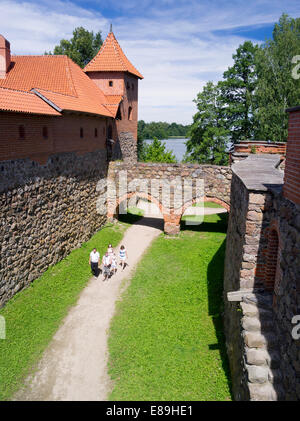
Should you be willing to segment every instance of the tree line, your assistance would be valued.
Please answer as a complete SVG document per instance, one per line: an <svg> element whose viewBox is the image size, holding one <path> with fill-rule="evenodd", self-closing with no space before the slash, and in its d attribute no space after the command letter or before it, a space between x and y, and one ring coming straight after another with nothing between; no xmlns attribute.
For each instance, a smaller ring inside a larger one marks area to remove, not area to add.
<svg viewBox="0 0 300 421"><path fill-rule="evenodd" d="M140 139L154 139L155 136L158 139L166 139L170 137L186 137L190 129L191 125L186 125L178 124L174 122L173 123L161 122L153 122L147 123L143 120L138 120L138 134Z"/></svg>

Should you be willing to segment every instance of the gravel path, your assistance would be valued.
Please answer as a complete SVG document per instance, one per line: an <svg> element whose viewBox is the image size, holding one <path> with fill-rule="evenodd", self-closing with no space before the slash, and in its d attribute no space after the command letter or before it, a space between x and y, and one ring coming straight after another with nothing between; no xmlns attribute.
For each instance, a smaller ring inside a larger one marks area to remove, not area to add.
<svg viewBox="0 0 300 421"><path fill-rule="evenodd" d="M14 400L45 401L84 401L88 400L97 401L106 400L112 387L107 371L108 352L107 347L107 335L111 319L114 313L115 303L120 296L123 280L129 279L142 255L152 242L161 232L163 228L163 220L156 214L140 220L126 231L122 241L128 252L128 265L123 272L120 268L115 276L104 282L101 274L98 278L92 278L81 294L76 305L71 309L53 338L38 365L36 372L26 380L26 386L15 395ZM204 213L219 213L223 209L214 209L206 208Z"/></svg>

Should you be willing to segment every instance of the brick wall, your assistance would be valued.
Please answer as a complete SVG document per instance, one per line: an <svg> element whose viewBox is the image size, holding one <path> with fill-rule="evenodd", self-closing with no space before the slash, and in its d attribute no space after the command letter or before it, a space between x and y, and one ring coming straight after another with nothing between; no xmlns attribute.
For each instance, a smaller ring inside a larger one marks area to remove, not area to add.
<svg viewBox="0 0 300 421"><path fill-rule="evenodd" d="M54 153L76 152L78 155L106 148L107 119L102 117L95 117L84 115L68 114L61 116L54 117L16 113L2 112L0 120L0 161L12 159L30 158L39 163L46 163L49 156ZM20 138L19 133L19 126L23 124L25 131L25 138ZM47 139L43 137L43 127L47 127L48 134ZM83 128L83 138L80 137L80 129ZM95 135L95 129L97 129L97 138Z"/></svg>
<svg viewBox="0 0 300 421"><path fill-rule="evenodd" d="M120 110L122 119L115 122L116 128L116 138L122 132L131 132L135 140L137 139L138 106L138 78L128 73L120 72L88 72L87 74L106 95L122 95L123 99L120 105ZM132 110L130 121L128 116L129 106ZM109 86L109 81L113 81L113 86Z"/></svg>
<svg viewBox="0 0 300 421"><path fill-rule="evenodd" d="M288 131L288 140L286 162L285 173L284 186L283 193L285 197L293 202L293 203L300 204L300 110L290 111Z"/></svg>
<svg viewBox="0 0 300 421"><path fill-rule="evenodd" d="M286 153L286 143L282 142L271 142L269 143L265 141L242 141L238 144L234 145L234 152L241 153L245 153L249 154L252 153L252 149L255 148L255 153L260 154L276 154L285 155Z"/></svg>

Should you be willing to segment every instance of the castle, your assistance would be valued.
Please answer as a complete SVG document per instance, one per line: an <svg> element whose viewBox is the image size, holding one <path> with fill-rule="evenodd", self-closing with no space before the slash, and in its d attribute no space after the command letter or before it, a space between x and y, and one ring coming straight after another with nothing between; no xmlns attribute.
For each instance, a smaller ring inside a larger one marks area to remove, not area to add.
<svg viewBox="0 0 300 421"><path fill-rule="evenodd" d="M137 162L136 151L138 109L138 81L142 76L125 56L111 31L99 52L83 70L65 56L11 56L9 42L0 36L0 269L0 306L36 279L50 266L58 262L99 230L108 219L116 216L122 198L120 192L114 202L107 194L107 181L116 181L122 170L127 172L129 187L124 198L137 194L156 203L162 211L165 233L178 234L184 209L199 200L191 183L189 201L175 207L175 197L187 177L193 181L204 180L204 199L219 203L229 210L224 279L224 315L226 343L232 377L233 393L236 400L300 400L300 339L293 336L293 317L300 314L300 106L289 110L289 132L284 170L281 162L286 145L261 142L256 145L256 153L251 153L252 144L240 143L232 157L232 166L145 163ZM170 188L174 207L162 200L161 190L167 183ZM156 193L150 192L144 181L156 180L159 184ZM99 201L108 208L107 214L99 214L96 207Z"/></svg>
<svg viewBox="0 0 300 421"><path fill-rule="evenodd" d="M111 31L96 56L82 69L66 56L47 55L39 56L11 56L9 42L0 34L0 108L1 112L0 129L0 160L29 158L43 165L53 153L73 152L81 154L107 148L112 153L117 153L120 133L130 133L136 142L137 136L138 104L138 80L144 78L126 57L114 35Z"/></svg>

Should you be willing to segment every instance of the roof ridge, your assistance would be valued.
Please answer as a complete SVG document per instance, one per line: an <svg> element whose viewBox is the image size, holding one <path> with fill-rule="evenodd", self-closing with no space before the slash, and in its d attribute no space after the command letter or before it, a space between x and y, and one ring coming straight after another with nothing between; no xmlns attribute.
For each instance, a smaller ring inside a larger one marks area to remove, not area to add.
<svg viewBox="0 0 300 421"><path fill-rule="evenodd" d="M121 48L118 42L113 33L112 32L113 39L112 37L113 41L113 47L120 61L122 66L123 66L123 70L126 71L126 66L122 58L119 53L118 49L117 49L115 44L114 41L116 42L118 47L121 49Z"/></svg>
<svg viewBox="0 0 300 421"><path fill-rule="evenodd" d="M69 63L70 61L71 60L73 64L73 60L72 60L67 56L65 56L65 60L67 63L67 69L66 74L67 72L67 78L70 79L71 83L71 91L73 90L75 93L75 97L78 97L77 91L76 90L74 81L72 75L72 71L71 71Z"/></svg>
<svg viewBox="0 0 300 421"><path fill-rule="evenodd" d="M49 92L54 94L63 96L65 97L78 98L78 95L72 95L59 92L43 88L35 87L31 89L35 89L41 91ZM23 91L26 92L28 91Z"/></svg>
<svg viewBox="0 0 300 421"><path fill-rule="evenodd" d="M19 55L20 54L12 54L11 57L38 57L51 58L55 57L56 58L65 57L69 57L65 54L58 55L54 54L39 54L41 55L35 54L26 54L28 55L23 54Z"/></svg>
<svg viewBox="0 0 300 421"><path fill-rule="evenodd" d="M19 92L21 93L35 95L32 92L28 91L26 91L18 89L10 88L11 87L0 86L1 91L2 90L6 90L10 91Z"/></svg>

